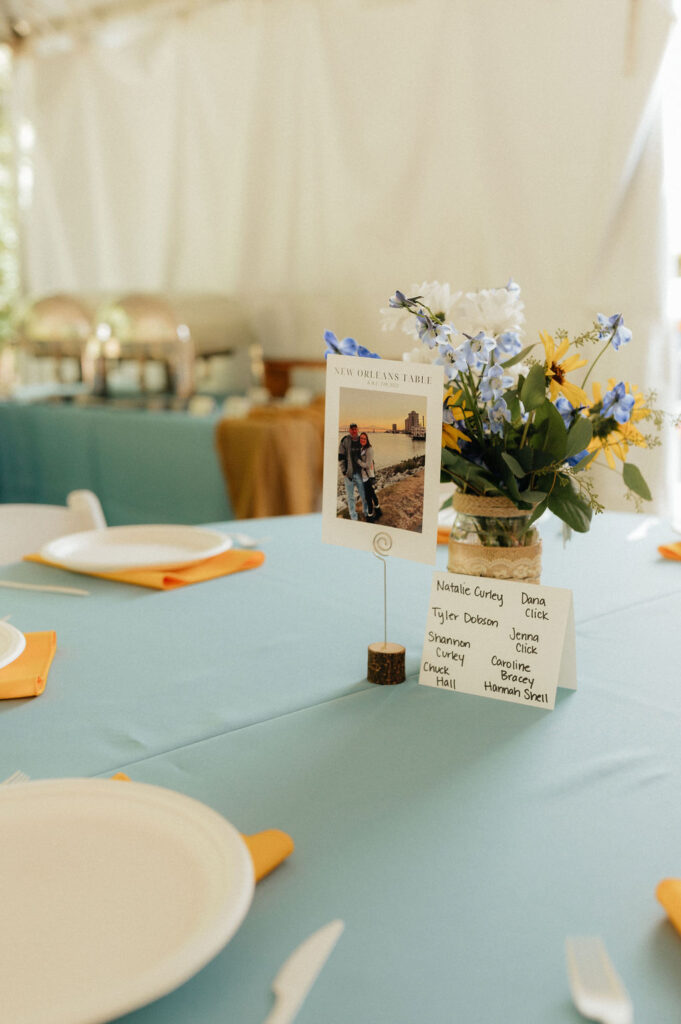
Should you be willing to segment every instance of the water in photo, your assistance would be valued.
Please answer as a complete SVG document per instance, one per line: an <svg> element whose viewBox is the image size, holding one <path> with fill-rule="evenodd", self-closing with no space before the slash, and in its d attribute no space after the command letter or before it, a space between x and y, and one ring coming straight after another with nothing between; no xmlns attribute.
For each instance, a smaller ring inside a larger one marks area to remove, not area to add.
<svg viewBox="0 0 681 1024"><path fill-rule="evenodd" d="M339 396L337 518L378 524L421 533L423 521L427 397L342 387Z"/></svg>

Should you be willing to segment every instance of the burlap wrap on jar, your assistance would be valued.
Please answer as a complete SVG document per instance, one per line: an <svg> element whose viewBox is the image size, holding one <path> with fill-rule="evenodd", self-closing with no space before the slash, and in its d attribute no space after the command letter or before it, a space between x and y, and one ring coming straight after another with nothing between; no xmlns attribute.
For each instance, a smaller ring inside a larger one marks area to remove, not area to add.
<svg viewBox="0 0 681 1024"><path fill-rule="evenodd" d="M531 526L529 534L525 525L533 510L521 511L509 500L503 497L487 497L455 492L453 496L453 508L457 514L450 537L448 552L448 571L475 576L517 580L536 584L540 582L542 545L537 531ZM485 544L484 537L494 538L495 543Z"/></svg>

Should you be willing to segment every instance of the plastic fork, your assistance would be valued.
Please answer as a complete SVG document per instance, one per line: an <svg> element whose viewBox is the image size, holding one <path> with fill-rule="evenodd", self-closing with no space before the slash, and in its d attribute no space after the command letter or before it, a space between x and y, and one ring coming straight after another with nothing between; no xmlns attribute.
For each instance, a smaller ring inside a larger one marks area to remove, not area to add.
<svg viewBox="0 0 681 1024"><path fill-rule="evenodd" d="M628 994L616 972L601 937L568 937L566 941L566 960L571 993L575 1006L587 1018L605 1024L633 1024L633 1007Z"/></svg>
<svg viewBox="0 0 681 1024"><path fill-rule="evenodd" d="M27 782L31 779L27 774L20 770L17 770L0 782L0 785L9 785Z"/></svg>

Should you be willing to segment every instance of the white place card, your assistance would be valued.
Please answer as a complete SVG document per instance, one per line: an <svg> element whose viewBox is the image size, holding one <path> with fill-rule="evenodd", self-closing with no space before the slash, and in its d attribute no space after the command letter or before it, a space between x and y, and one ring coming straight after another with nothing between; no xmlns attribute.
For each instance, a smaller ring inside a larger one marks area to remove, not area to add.
<svg viewBox="0 0 681 1024"><path fill-rule="evenodd" d="M434 564L436 559L442 427L442 409L444 374L443 366L369 358L330 355L327 364L322 524L322 541Z"/></svg>
<svg viewBox="0 0 681 1024"><path fill-rule="evenodd" d="M571 590L444 572L434 572L419 684L549 709L554 708L557 685L577 689L573 602Z"/></svg>

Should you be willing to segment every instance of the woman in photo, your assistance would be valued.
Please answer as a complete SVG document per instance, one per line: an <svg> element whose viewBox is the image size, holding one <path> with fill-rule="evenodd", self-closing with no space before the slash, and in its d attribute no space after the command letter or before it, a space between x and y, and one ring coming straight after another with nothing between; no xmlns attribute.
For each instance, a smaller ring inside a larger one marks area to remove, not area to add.
<svg viewBox="0 0 681 1024"><path fill-rule="evenodd" d="M359 459L367 506L366 521L372 523L376 522L381 517L382 513L374 488L375 470L373 448L366 432L362 432L359 437L360 443L360 454Z"/></svg>

